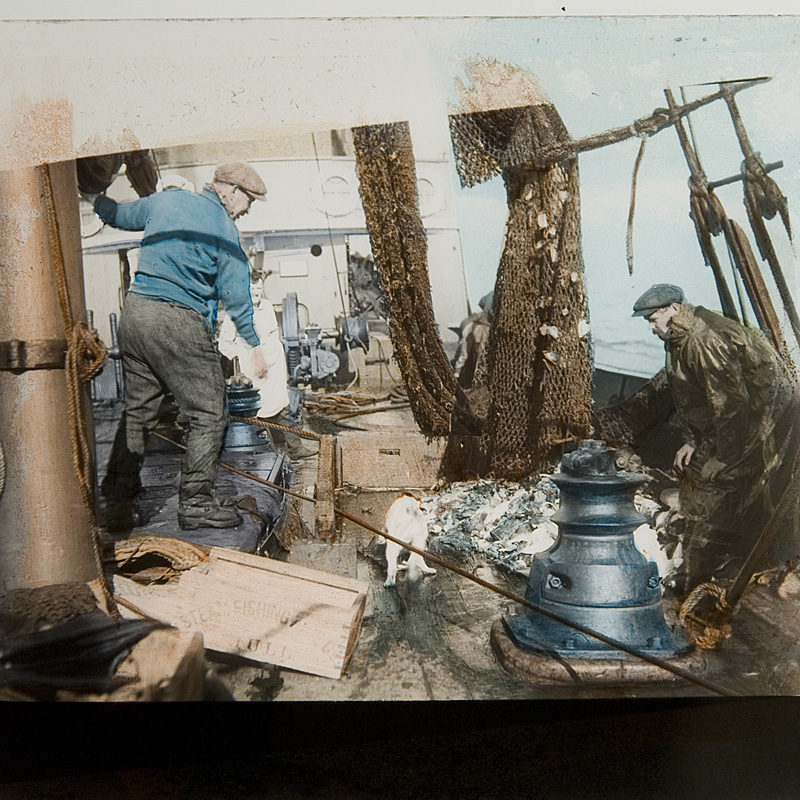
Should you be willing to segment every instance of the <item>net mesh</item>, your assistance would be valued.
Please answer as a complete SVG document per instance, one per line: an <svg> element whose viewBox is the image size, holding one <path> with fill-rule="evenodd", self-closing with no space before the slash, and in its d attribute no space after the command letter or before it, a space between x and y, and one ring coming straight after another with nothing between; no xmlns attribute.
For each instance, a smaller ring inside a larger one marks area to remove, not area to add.
<svg viewBox="0 0 800 800"><path fill-rule="evenodd" d="M565 443L589 437L591 423L591 349L583 263L580 245L580 210L578 168L574 157L535 169L536 153L551 151L569 140L568 132L552 103L542 103L525 107L450 116L457 167L463 185L469 186L501 173L506 185L509 209L504 248L497 276L493 312L494 320L488 342L485 365L478 365L475 387L485 381L489 397L486 425L482 438L490 472L501 478L518 479L548 468L559 455Z"/></svg>
<svg viewBox="0 0 800 800"><path fill-rule="evenodd" d="M448 435L452 413L459 413L456 403L458 389L454 373L443 348L434 316L427 264L427 239L419 211L415 165L408 122L363 126L352 129L362 202L367 222L372 250L384 289L389 313L389 324L395 356L403 376L413 414L421 431L428 437Z"/></svg>

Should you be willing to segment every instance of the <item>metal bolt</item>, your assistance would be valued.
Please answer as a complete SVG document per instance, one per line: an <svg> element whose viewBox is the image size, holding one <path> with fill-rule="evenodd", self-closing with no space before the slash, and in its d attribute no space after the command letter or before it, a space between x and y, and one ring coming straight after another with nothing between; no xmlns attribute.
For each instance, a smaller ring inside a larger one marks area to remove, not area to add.
<svg viewBox="0 0 800 800"><path fill-rule="evenodd" d="M659 585L659 577L655 575L651 575L648 580L648 587L655 590Z"/></svg>
<svg viewBox="0 0 800 800"><path fill-rule="evenodd" d="M547 580L547 587L554 589L558 589L562 588L563 584L562 579L555 575L549 573Z"/></svg>

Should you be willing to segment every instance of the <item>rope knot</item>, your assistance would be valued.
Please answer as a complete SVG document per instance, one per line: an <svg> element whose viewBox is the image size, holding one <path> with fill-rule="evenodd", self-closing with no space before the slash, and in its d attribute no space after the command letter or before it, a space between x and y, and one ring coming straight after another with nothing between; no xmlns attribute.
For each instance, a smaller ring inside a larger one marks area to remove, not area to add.
<svg viewBox="0 0 800 800"><path fill-rule="evenodd" d="M107 349L94 328L90 329L85 323L81 322L75 324L72 329L69 340L68 358L76 367L78 375L82 381L87 382L93 379L102 370L107 354Z"/></svg>
<svg viewBox="0 0 800 800"><path fill-rule="evenodd" d="M643 134L647 134L651 135L657 133L673 121L673 116L669 109L656 108L650 116L635 120L629 127L633 129L635 135L640 136Z"/></svg>
<svg viewBox="0 0 800 800"><path fill-rule="evenodd" d="M730 619L734 609L727 603L726 590L718 584L708 582L699 585L691 592L682 605L679 614L679 621L685 627L688 639L702 649L716 649L731 635Z"/></svg>

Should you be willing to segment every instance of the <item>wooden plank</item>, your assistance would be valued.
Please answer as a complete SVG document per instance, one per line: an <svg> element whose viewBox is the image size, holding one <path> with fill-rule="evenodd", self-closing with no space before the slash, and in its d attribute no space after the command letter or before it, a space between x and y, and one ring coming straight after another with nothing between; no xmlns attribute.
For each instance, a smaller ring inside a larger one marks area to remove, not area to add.
<svg viewBox="0 0 800 800"><path fill-rule="evenodd" d="M365 488L386 489L425 488L435 485L445 445L444 439L429 442L420 433L382 432L372 433L348 432L337 437L340 453L342 483L348 485Z"/></svg>
<svg viewBox="0 0 800 800"><path fill-rule="evenodd" d="M208 562L186 571L174 585L143 586L121 577L114 578L115 592L143 613L172 625L182 631L202 631L206 649L238 655L257 662L276 665L331 678L340 678L352 652L360 626L366 600L367 585L359 581L242 553L213 548ZM123 614L134 616L129 610L123 610Z"/></svg>
<svg viewBox="0 0 800 800"><path fill-rule="evenodd" d="M335 438L331 435L322 435L319 442L317 479L316 486L315 521L315 529L318 536L323 539L328 539L334 536L336 532L336 516L334 510L334 487L336 476L336 470L335 457L336 453Z"/></svg>
<svg viewBox="0 0 800 800"><path fill-rule="evenodd" d="M763 331L768 334L776 350L791 364L792 360L788 346L783 336L781 325L767 287L746 235L740 226L733 220L726 220L725 234L734 253L738 256L737 263L749 298Z"/></svg>
<svg viewBox="0 0 800 800"><path fill-rule="evenodd" d="M346 487L337 492L337 502L342 509L380 530L384 530L385 518L389 508L399 494L398 489L380 490L354 490ZM382 543L384 538L378 536L371 531L345 518L341 519L341 529L344 537L356 539L360 548L366 548L375 537Z"/></svg>
<svg viewBox="0 0 800 800"><path fill-rule="evenodd" d="M329 573L300 565L270 559L239 551L235 551L224 548L212 548L207 552L216 559L231 561L279 575L289 575L311 583L333 586L344 590L348 590L356 594L366 592L368 585L361 581L344 576Z"/></svg>
<svg viewBox="0 0 800 800"><path fill-rule="evenodd" d="M304 602L317 603L341 609L349 609L360 593L348 588L343 589L335 584L324 580L310 580L299 579L296 575L256 570L255 580L268 579L270 591L280 595L286 593L286 603ZM247 590L251 587L250 580L254 579L253 570L231 561L213 558L207 564L186 572L191 581L198 581L198 586L207 579L219 578L229 585ZM330 574L307 568L311 572L326 576Z"/></svg>

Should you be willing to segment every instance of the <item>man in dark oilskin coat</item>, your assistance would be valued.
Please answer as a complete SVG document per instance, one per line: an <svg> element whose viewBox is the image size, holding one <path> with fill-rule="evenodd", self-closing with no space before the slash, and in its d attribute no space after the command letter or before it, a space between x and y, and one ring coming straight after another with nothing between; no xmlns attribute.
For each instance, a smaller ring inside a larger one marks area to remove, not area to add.
<svg viewBox="0 0 800 800"><path fill-rule="evenodd" d="M683 586L677 589L686 592L707 580L729 581L738 573L788 482L797 450L798 406L795 382L787 366L760 331L702 307L686 303L682 289L671 284L659 284L650 288L634 304L634 316L642 316L649 322L652 332L665 342L667 379L687 440L675 455L674 466L681 479L680 507L687 524L684 540Z"/></svg>
<svg viewBox="0 0 800 800"><path fill-rule="evenodd" d="M124 230L144 231L137 271L123 306L118 332L125 380L125 410L115 439L101 491L107 499L105 526L110 530L127 530L144 522L137 498L140 488L139 472L143 462L148 434L155 426L161 401L169 393L189 426L181 468L178 513L181 529L236 527L243 520L234 507L219 500L214 491L216 467L225 432L225 380L214 339L218 306L220 300L250 350L251 372L260 376L267 370L253 323L249 262L242 249L234 220L246 213L255 199L264 199L267 191L261 178L249 165L233 162L217 167L212 182L199 194L184 190L161 191L128 203L118 203L102 194L94 200L94 209L105 223Z"/></svg>

